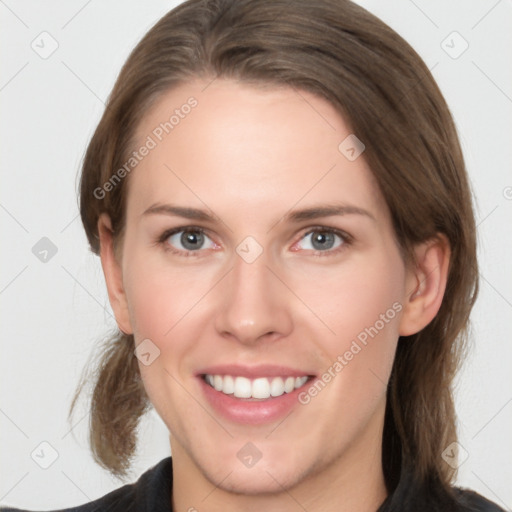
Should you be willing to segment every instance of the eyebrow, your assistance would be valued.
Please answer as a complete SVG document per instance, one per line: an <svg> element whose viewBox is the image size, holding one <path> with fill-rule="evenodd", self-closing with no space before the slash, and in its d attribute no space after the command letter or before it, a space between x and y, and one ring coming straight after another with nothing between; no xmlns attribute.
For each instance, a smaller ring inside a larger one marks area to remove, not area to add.
<svg viewBox="0 0 512 512"><path fill-rule="evenodd" d="M323 204L299 210L290 211L283 216L279 221L297 222L331 216L356 215L360 215L365 216L375 221L377 220L369 211L355 206L342 204ZM168 204L155 203L143 212L143 216L156 214L165 215L176 216L193 220L204 221L213 221L218 220L217 216L212 214L205 210Z"/></svg>

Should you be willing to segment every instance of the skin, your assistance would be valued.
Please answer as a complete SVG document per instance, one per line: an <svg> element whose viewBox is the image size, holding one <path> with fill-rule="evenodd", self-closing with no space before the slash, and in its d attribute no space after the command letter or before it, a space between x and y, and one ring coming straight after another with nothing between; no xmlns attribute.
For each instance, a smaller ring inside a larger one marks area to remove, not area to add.
<svg viewBox="0 0 512 512"><path fill-rule="evenodd" d="M257 87L217 78L213 83L195 81L167 92L147 113L137 131L140 142L192 95L199 105L143 159L129 177L126 226L116 259L108 215L99 219L101 257L112 307L121 331L134 334L136 345L148 337L161 351L149 367L139 363L144 385L153 405L169 428L174 472L173 509L208 511L252 510L375 511L387 495L381 465L381 448L387 385L399 336L417 333L433 319L440 306L447 278L449 248L443 236L416 246L416 265L405 264L395 240L390 214L363 155L351 163L337 148L352 130L330 103L309 93L288 88ZM228 363L251 365L262 363L283 364L317 375L323 374L363 331L397 302L402 308L368 343L307 405L298 404L285 420L252 427L221 418L203 397L195 373L206 365ZM157 242L166 229L200 225L208 235L202 248L188 256L178 236ZM335 203L362 209L368 214L348 213L295 222L284 216L292 211ZM161 213L143 214L154 204L169 204L204 209L216 218L201 222ZM350 235L350 242L335 237L337 247L320 250L312 245L311 230L337 229ZM264 251L253 263L247 263L235 250L248 235L254 238ZM262 458L249 469L235 455L250 440L262 452Z"/></svg>

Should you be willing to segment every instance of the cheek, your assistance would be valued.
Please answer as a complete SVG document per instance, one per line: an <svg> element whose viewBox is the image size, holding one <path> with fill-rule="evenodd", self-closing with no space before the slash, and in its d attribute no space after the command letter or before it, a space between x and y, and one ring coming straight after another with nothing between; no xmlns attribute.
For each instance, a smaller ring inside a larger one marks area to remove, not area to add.
<svg viewBox="0 0 512 512"><path fill-rule="evenodd" d="M136 345L148 339L157 347L150 349L151 354L159 354L147 365L140 362L139 367L146 391L153 405L161 417L170 421L169 425L176 429L181 417L176 411L187 406L182 403L184 397L182 376L187 373L188 354L193 351L199 337L197 333L201 331L196 321L203 305L200 299L205 295L211 285L207 275L200 279L194 278L194 272L189 270L185 272L165 263L165 257L151 255L133 248L126 262L125 287Z"/></svg>
<svg viewBox="0 0 512 512"><path fill-rule="evenodd" d="M124 273L125 277L124 282L129 309L136 340L147 338L154 339L158 343L162 343L171 336L176 326L191 312L200 306L201 299L213 285L215 276L213 269L206 273L202 269L200 280L195 269L185 269L170 265L163 253L139 251L133 247L125 264Z"/></svg>
<svg viewBox="0 0 512 512"><path fill-rule="evenodd" d="M386 256L368 261L362 266L347 267L325 282L322 293L310 293L307 299L311 307L333 332L323 328L324 334L315 349L324 366L324 371L314 389L309 389L301 398L303 404L311 403L320 410L327 402L332 405L331 414L326 419L326 435L330 435L343 423L345 430L337 439L341 444L357 434L383 404L394 359L398 338L403 296L402 296L404 273L401 260Z"/></svg>
<svg viewBox="0 0 512 512"><path fill-rule="evenodd" d="M295 279L293 288L317 318L317 327L321 328L323 322L327 349L332 355L336 354L354 339L364 342L370 330L373 337L386 338L394 338L398 336L398 326L402 307L405 273L404 265L396 250L390 249L353 258L337 268L319 267L302 274L300 279Z"/></svg>
<svg viewBox="0 0 512 512"><path fill-rule="evenodd" d="M178 304L179 289L174 288L174 293L168 293L167 288L163 286L162 278L156 279L154 274L148 271L147 266L136 266L130 273L125 285L129 310L136 341L145 338L149 338L153 340L158 340L163 337L172 326L175 321L169 312L175 310Z"/></svg>
<svg viewBox="0 0 512 512"><path fill-rule="evenodd" d="M366 421L371 415L376 405L385 395L397 345L403 298L405 271L401 257L392 248L355 259L335 272L331 269L319 270L311 275L297 288L310 308L328 328L322 329L323 334L314 350L324 363L324 374L320 376L319 390L324 384L331 389L330 399L338 405L336 417L345 417L350 412L350 423L355 426ZM309 325L323 326L313 316ZM309 400L310 396L304 396L305 403ZM312 390L313 396L318 390Z"/></svg>

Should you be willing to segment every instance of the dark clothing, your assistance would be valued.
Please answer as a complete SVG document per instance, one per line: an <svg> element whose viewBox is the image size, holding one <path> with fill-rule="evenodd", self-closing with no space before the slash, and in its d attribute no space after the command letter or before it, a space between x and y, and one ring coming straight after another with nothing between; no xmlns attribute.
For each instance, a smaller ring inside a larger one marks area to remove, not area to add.
<svg viewBox="0 0 512 512"><path fill-rule="evenodd" d="M144 473L135 483L125 485L92 502L54 512L172 512L171 503L172 477L172 466L171 457L166 457L155 466ZM6 508L0 508L0 512L28 512L20 509Z"/></svg>
<svg viewBox="0 0 512 512"><path fill-rule="evenodd" d="M90 503L54 512L172 512L171 505L172 477L172 460L170 456L161 461L155 466L144 473L137 482L125 485ZM459 489L455 489L461 512L505 512L500 507L472 491ZM411 509L396 504L392 494L386 499L377 512L405 510L415 512L424 508L417 508ZM27 512L19 509L7 508L0 508L0 512ZM430 512L437 510L444 512L445 508L429 508Z"/></svg>

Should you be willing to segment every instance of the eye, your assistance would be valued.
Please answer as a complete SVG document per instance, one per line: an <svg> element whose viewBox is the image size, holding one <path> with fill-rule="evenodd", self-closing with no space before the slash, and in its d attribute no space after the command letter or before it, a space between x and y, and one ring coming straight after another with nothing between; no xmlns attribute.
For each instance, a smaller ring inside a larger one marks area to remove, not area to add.
<svg viewBox="0 0 512 512"><path fill-rule="evenodd" d="M199 256L201 250L220 248L205 232L202 228L190 226L177 228L164 232L158 241L165 249L177 254L187 256L195 255ZM302 250L312 251L318 255L324 255L319 253L325 253L329 254L336 253L351 243L351 237L347 234L341 231L330 228L318 227L311 230L303 235L302 239L291 249L295 251Z"/></svg>
<svg viewBox="0 0 512 512"><path fill-rule="evenodd" d="M316 228L306 233L301 240L295 247L299 244L299 249L306 250L310 250L318 252L338 252L335 250L349 243L349 236L340 231L326 228Z"/></svg>
<svg viewBox="0 0 512 512"><path fill-rule="evenodd" d="M181 253L197 252L202 249L214 249L218 247L205 233L201 228L177 228L173 230L165 232L162 236L160 240L166 247L174 252Z"/></svg>

